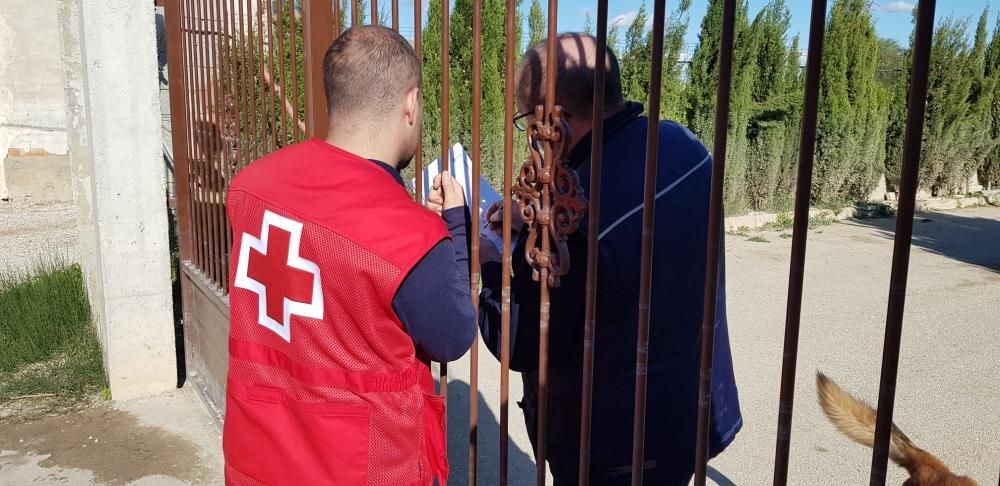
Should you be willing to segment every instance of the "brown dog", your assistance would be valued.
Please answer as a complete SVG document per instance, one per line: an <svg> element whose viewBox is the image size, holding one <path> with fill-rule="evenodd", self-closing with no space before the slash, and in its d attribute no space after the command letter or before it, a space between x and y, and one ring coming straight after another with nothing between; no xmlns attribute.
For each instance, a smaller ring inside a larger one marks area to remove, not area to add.
<svg viewBox="0 0 1000 486"><path fill-rule="evenodd" d="M876 411L869 405L846 392L824 374L817 372L816 379L817 391L820 404L827 416L837 429L854 441L869 447L873 447L876 424ZM889 454L891 459L909 472L910 478L901 486L977 486L976 482L968 477L955 475L935 456L915 446L908 437L893 424L892 429Z"/></svg>

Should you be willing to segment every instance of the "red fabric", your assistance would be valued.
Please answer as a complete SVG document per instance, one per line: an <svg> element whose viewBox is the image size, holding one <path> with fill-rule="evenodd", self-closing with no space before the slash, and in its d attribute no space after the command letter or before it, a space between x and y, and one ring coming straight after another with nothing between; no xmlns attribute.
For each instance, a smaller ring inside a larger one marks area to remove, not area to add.
<svg viewBox="0 0 1000 486"><path fill-rule="evenodd" d="M436 396L428 365L416 359L413 344L391 307L392 297L411 268L448 233L439 217L415 204L393 178L372 163L315 139L266 156L238 174L229 188L228 207L233 234L230 304L230 353L224 443L227 485L429 485L448 476L443 402Z"/></svg>

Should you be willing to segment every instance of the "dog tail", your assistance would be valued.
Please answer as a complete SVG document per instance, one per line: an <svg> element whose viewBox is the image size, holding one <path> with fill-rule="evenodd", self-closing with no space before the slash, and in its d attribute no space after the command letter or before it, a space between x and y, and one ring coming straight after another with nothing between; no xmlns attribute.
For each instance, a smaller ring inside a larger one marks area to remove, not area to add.
<svg viewBox="0 0 1000 486"><path fill-rule="evenodd" d="M839 431L856 442L869 447L873 447L876 427L876 411L869 404L854 397L821 372L817 372L816 379L817 391L821 407L829 419ZM930 454L916 447L908 437L893 424L890 443L889 456L895 463L913 473Z"/></svg>

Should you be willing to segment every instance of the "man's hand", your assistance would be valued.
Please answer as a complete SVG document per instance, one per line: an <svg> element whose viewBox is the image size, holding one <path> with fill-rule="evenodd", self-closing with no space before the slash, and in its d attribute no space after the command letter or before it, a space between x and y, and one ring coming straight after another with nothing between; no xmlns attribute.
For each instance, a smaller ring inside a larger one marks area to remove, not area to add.
<svg viewBox="0 0 1000 486"><path fill-rule="evenodd" d="M488 208L485 216L488 225L487 229L495 232L500 235L502 231L503 215L503 201L497 201ZM511 203L512 209L511 221L512 227L512 234L516 234L520 232L524 225L518 203L512 199Z"/></svg>
<svg viewBox="0 0 1000 486"><path fill-rule="evenodd" d="M434 177L431 190L428 196L427 208L439 215L445 210L465 206L465 201L464 190L455 178L447 171L444 171Z"/></svg>

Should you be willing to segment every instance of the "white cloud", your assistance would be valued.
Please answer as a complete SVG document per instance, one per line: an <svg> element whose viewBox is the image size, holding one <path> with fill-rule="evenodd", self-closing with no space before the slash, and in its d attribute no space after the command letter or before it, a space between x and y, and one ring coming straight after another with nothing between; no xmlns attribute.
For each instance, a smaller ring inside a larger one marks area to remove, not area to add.
<svg viewBox="0 0 1000 486"><path fill-rule="evenodd" d="M886 4L877 4L876 9L880 11L892 13L909 12L913 10L915 6L915 4L908 2L900 0L901 1L896 1Z"/></svg>
<svg viewBox="0 0 1000 486"><path fill-rule="evenodd" d="M634 10L613 17L609 23L609 28L613 27L617 25L624 29L628 27L636 17L638 12Z"/></svg>

